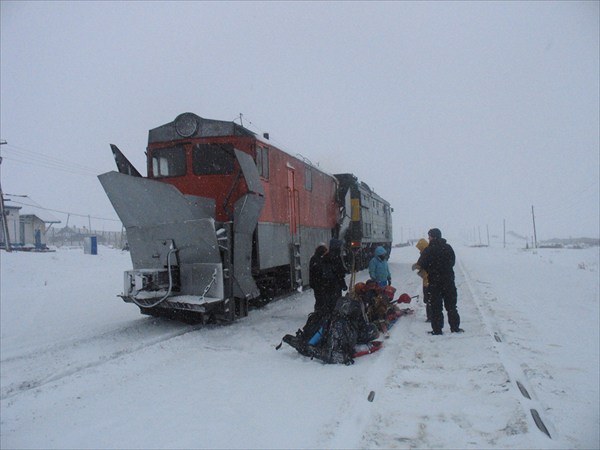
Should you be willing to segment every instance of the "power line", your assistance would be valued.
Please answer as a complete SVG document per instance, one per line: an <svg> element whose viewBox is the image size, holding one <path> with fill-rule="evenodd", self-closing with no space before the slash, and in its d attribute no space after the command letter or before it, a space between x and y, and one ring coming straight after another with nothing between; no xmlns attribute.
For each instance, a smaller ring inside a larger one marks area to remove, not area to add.
<svg viewBox="0 0 600 450"><path fill-rule="evenodd" d="M74 170L50 164L45 164L45 163L30 161L32 160L25 161L11 157L5 157L5 159L11 161L9 162L14 162L31 166L35 166L42 167L48 169L56 170L73 174L78 175L82 175L87 176L92 175L96 175L97 171L84 172L80 170Z"/></svg>
<svg viewBox="0 0 600 450"><path fill-rule="evenodd" d="M32 207L52 212L64 214L78 217L89 218L97 220L103 220L117 222L121 222L120 220L116 219L87 215L89 214L81 214L65 211L57 210L40 206L13 200L11 202L19 205ZM25 197L31 199L35 204L35 201L26 195L22 195L4 194L5 196L14 197Z"/></svg>
<svg viewBox="0 0 600 450"><path fill-rule="evenodd" d="M53 156L27 149L23 147L12 145L8 145L8 147L14 154L25 157L40 164L46 164L50 167L60 168L86 172L96 174L96 168L91 167L75 162L66 160Z"/></svg>
<svg viewBox="0 0 600 450"><path fill-rule="evenodd" d="M86 166L85 165L55 157L39 152L33 151L22 147L9 144L7 146L10 152L10 157L4 156L4 159L21 164L42 167L47 169L60 171L78 175L88 176L90 175L97 176L98 172L97 169ZM12 198L11 203L23 206L27 206L41 210L77 217L121 223L120 219L108 218L86 214L82 214L42 207L28 195L6 194L5 192L4 196ZM35 204L14 200L14 198L26 198ZM26 158L26 160L18 158Z"/></svg>

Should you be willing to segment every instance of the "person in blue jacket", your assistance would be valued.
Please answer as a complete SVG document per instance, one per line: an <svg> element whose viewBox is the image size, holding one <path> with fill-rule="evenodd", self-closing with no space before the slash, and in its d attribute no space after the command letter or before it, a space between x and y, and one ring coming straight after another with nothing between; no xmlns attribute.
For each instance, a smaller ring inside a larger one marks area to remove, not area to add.
<svg viewBox="0 0 600 450"><path fill-rule="evenodd" d="M370 260L369 265L369 274L372 280L376 281L380 287L384 287L391 284L391 272L390 274L388 263L386 259L387 252L384 247L378 246L375 250L375 256Z"/></svg>

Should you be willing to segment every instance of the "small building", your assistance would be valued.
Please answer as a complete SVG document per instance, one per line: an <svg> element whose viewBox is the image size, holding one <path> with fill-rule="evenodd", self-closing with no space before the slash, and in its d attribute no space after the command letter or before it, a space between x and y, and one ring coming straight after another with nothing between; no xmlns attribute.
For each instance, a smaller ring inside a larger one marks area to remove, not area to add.
<svg viewBox="0 0 600 450"><path fill-rule="evenodd" d="M46 248L47 241L46 240L46 222L33 214L20 215L21 245L29 248L33 245L36 249Z"/></svg>
<svg viewBox="0 0 600 450"><path fill-rule="evenodd" d="M40 250L47 249L47 243L46 234L51 225L57 223L61 222L45 211L32 213L27 207L5 206L10 246L15 249L32 250L30 249ZM2 231L0 241L3 248L7 245L4 237L4 233Z"/></svg>
<svg viewBox="0 0 600 450"><path fill-rule="evenodd" d="M20 242L21 238L20 229L20 213L21 207L11 206L4 205L4 207L7 224L9 241L12 245L17 242ZM0 225L0 245L1 249L6 247L6 239L4 233L4 227Z"/></svg>

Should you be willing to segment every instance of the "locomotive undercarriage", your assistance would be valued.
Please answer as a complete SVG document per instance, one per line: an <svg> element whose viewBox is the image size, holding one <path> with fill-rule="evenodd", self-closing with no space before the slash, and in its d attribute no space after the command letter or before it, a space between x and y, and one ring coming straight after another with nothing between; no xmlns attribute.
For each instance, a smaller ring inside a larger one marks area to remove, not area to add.
<svg viewBox="0 0 600 450"><path fill-rule="evenodd" d="M251 305L259 307L264 305L283 295L289 293L292 289L290 265L273 268L256 274L255 278L259 289L261 293L260 297L251 301Z"/></svg>
<svg viewBox="0 0 600 450"><path fill-rule="evenodd" d="M218 321L231 321L238 317L246 316L249 308L260 308L273 301L295 291L291 281L290 266L281 266L257 273L254 277L261 296L247 300L236 298L223 300L216 298L205 298L193 296L177 295L177 288L172 289L174 295L167 298L152 308L152 303L164 296L168 290L166 278L166 274L161 272L162 288L151 291L145 291L143 295L120 295L125 302L134 303L140 308L142 314L179 319L186 318L186 322L200 322L204 323ZM131 276L135 276L136 271L127 271L125 285L131 285ZM231 300L234 304L234 311L230 311ZM175 267L174 272L178 275L178 271Z"/></svg>

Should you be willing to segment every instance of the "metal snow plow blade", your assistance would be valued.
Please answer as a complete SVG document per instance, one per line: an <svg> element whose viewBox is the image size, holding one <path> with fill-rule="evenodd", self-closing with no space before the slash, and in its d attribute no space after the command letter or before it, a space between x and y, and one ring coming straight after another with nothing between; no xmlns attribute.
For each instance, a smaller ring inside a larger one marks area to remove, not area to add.
<svg viewBox="0 0 600 450"><path fill-rule="evenodd" d="M257 167L252 158L247 154L235 149L234 151L248 188L248 192L236 201L234 205L234 217L233 221L234 245L233 251L234 259L234 292L236 296L243 298L256 298L260 296L260 292L251 273L252 248L253 234L257 224L260 213L264 205L264 190L261 184Z"/></svg>
<svg viewBox="0 0 600 450"><path fill-rule="evenodd" d="M183 195L173 186L144 178L113 172L108 172L98 177L119 217L125 226L134 270L125 271L123 300L135 303L141 308L170 308L206 312L206 305L225 300L225 293L222 258L219 248L219 240L227 239L227 229L215 230L215 200L200 197ZM217 233L224 235L218 238Z"/></svg>

